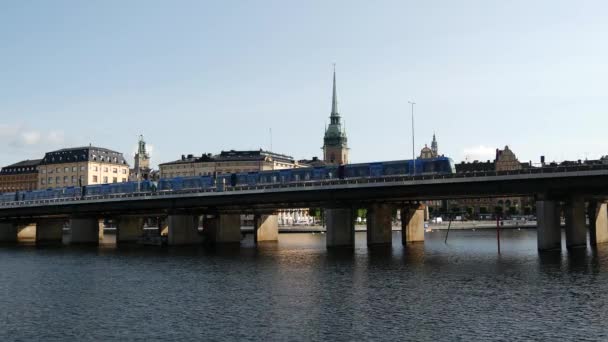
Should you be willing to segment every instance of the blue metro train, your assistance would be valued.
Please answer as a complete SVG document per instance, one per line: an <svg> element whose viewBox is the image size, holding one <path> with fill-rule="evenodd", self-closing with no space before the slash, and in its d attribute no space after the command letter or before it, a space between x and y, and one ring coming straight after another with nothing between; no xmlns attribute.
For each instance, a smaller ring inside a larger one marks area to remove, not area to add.
<svg viewBox="0 0 608 342"><path fill-rule="evenodd" d="M0 194L0 202L27 201L60 198L84 198L101 195L124 194L139 192L154 192L206 190L221 191L228 186L253 186L257 185L338 179L367 178L404 175L414 175L414 164L416 175L448 174L456 173L453 161L446 157L437 157L439 158L395 161L312 167L226 174L222 174L215 176L202 176L167 178L161 179L157 182L147 181L104 184L29 191L6 193Z"/></svg>

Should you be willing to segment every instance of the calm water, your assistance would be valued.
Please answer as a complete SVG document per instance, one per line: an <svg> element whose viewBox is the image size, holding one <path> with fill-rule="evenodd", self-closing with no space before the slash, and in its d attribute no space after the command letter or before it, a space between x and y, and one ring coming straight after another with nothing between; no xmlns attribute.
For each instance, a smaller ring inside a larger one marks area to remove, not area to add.
<svg viewBox="0 0 608 342"><path fill-rule="evenodd" d="M365 233L358 233L355 251L325 251L324 235L282 234L279 243L264 244L256 249L248 238L240 248L224 249L182 248L162 249L154 247L119 249L109 246L94 248L58 247L37 248L32 246L0 247L0 340L218 340L391 340L442 341L503 340L608 340L608 245L601 248L539 255L536 249L536 232L532 230L503 231L502 255L497 255L494 231L451 231L447 246L443 242L444 232L428 233L424 244L401 247L399 233L395 232L393 249L370 249L365 248Z"/></svg>

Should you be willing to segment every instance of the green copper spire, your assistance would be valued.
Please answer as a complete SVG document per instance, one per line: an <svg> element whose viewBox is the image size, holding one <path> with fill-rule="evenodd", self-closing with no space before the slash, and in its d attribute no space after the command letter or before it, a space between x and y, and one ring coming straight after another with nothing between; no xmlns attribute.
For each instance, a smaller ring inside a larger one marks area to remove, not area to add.
<svg viewBox="0 0 608 342"><path fill-rule="evenodd" d="M332 105L331 116L339 116L338 109L337 93L336 86L336 78L335 65L334 63L333 78L333 90Z"/></svg>

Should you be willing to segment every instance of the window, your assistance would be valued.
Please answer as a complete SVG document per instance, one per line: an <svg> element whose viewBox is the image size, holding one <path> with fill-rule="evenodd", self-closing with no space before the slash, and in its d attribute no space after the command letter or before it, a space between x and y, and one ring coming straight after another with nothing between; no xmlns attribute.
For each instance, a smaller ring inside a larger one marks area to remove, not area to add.
<svg viewBox="0 0 608 342"><path fill-rule="evenodd" d="M55 183L58 184L61 182L61 179L58 175L55 179Z"/></svg>
<svg viewBox="0 0 608 342"><path fill-rule="evenodd" d="M123 174L126 174L127 172L126 168L125 170L124 168L122 171Z"/></svg>
<svg viewBox="0 0 608 342"><path fill-rule="evenodd" d="M127 181L127 179L126 178L122 178L122 181L123 183Z"/></svg>
<svg viewBox="0 0 608 342"><path fill-rule="evenodd" d="M81 166L80 169L80 171L85 171L85 166Z"/></svg>
<svg viewBox="0 0 608 342"><path fill-rule="evenodd" d="M71 182L74 183L76 183L76 176L72 176L71 178Z"/></svg>
<svg viewBox="0 0 608 342"><path fill-rule="evenodd" d="M92 178L92 182L95 183L99 182L98 181L98 177L97 176L93 176Z"/></svg>
<svg viewBox="0 0 608 342"><path fill-rule="evenodd" d="M118 173L118 172L117 168L113 168L112 172L114 173Z"/></svg>
<svg viewBox="0 0 608 342"><path fill-rule="evenodd" d="M60 168L56 168L56 171L55 169L56 173L60 173L61 169Z"/></svg>
<svg viewBox="0 0 608 342"><path fill-rule="evenodd" d="M48 184L53 184L53 178L52 177L48 177Z"/></svg>
<svg viewBox="0 0 608 342"><path fill-rule="evenodd" d="M67 184L68 182L68 176L64 176L63 181L63 182Z"/></svg>
<svg viewBox="0 0 608 342"><path fill-rule="evenodd" d="M41 185L45 185L46 183L45 179L42 179L41 181Z"/></svg>
<svg viewBox="0 0 608 342"><path fill-rule="evenodd" d="M117 177L113 177L113 183L117 183Z"/></svg>
<svg viewBox="0 0 608 342"><path fill-rule="evenodd" d="M64 167L64 172L69 172L69 167Z"/></svg>
<svg viewBox="0 0 608 342"><path fill-rule="evenodd" d="M92 167L93 171L98 171L98 166L94 166Z"/></svg>
<svg viewBox="0 0 608 342"><path fill-rule="evenodd" d="M103 178L103 183L106 184L108 183L108 178L109 177L105 176Z"/></svg>
<svg viewBox="0 0 608 342"><path fill-rule="evenodd" d="M43 169L42 172L42 174L46 174L46 169Z"/></svg>
<svg viewBox="0 0 608 342"><path fill-rule="evenodd" d="M104 167L103 170L103 172L108 172L108 167Z"/></svg>
<svg viewBox="0 0 608 342"><path fill-rule="evenodd" d="M77 171L77 167L75 166L72 167L72 172L76 172Z"/></svg>

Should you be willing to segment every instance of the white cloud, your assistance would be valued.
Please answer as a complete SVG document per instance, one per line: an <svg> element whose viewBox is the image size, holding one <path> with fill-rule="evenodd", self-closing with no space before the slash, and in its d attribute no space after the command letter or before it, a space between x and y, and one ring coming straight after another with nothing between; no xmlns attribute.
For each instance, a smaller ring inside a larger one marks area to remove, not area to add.
<svg viewBox="0 0 608 342"><path fill-rule="evenodd" d="M21 135L22 143L26 145L34 145L40 142L41 138L41 133L38 131L26 131L21 133Z"/></svg>
<svg viewBox="0 0 608 342"><path fill-rule="evenodd" d="M473 147L465 148L463 151L465 161L471 162L476 160L480 161L493 160L496 154L496 148L489 147L482 145Z"/></svg>

